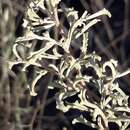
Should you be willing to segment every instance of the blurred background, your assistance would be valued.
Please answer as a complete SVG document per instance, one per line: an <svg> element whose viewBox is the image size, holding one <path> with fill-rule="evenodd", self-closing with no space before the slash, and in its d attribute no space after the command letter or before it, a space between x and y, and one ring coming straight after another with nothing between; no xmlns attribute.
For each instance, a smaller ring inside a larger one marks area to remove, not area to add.
<svg viewBox="0 0 130 130"><path fill-rule="evenodd" d="M33 68L29 67L26 74L20 71L20 66L14 66L13 71L9 71L7 65L7 61L15 59L12 53L12 47L17 37L23 36L24 32L22 25L24 16L27 9L28 4L29 0L0 0L0 130L79 130L79 129L83 130L92 129L82 124L71 125L72 118L79 112L70 110L70 111L64 114L64 113L56 109L55 96L56 90L48 90L46 81L49 75L42 79L38 83L39 87L38 96L34 97L31 97L27 88L27 82L31 82L33 75ZM121 72L125 70L130 67L130 5L130 0L60 0L69 7L74 7L80 13L77 15L81 16L86 9L90 15L104 8L108 9L111 12L112 16L110 19L106 17L102 17L102 22L97 24L89 30L89 52L94 51L102 57L105 61L111 58L118 60L119 69ZM119 80L120 85L123 90L130 96L130 75L128 75L123 78ZM114 129L118 129L118 125L110 123L110 130ZM67 28L66 24L63 25ZM26 78L29 77L29 79Z"/></svg>

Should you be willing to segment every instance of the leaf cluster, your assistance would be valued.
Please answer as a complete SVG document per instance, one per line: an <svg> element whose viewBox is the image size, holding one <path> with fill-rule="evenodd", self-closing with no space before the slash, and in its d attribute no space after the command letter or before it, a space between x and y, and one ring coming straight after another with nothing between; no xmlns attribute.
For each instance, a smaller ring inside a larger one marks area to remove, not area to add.
<svg viewBox="0 0 130 130"><path fill-rule="evenodd" d="M88 53L89 28L90 28L94 25L100 21L100 17L103 15L112 16L108 10L104 9L94 14L90 15L85 11L81 17L78 16L78 12L72 8L68 8L62 2L59 9L60 0L36 0L29 3L28 9L25 16L23 26L25 29L24 36L17 38L13 47L13 52L16 57L16 61L9 62L10 70L15 65L22 64L23 66L22 71L26 71L29 66L35 66L35 78L31 85L27 85L30 91L30 95L35 96L37 95L36 89L37 83L41 78L49 73L52 77L56 76L57 78L54 80L50 80L48 84L48 88L51 89L58 88L56 95L56 107L64 112L66 112L72 109L77 109L80 111L80 115L72 120L73 125L78 122L88 125L94 128L101 129L109 129L108 124L109 122L113 122L117 123L121 130L125 130L130 123L130 118L127 113L130 113L130 109L128 105L128 97L119 86L118 79L128 74L130 71L129 69L123 73L119 72L118 67L118 63L116 60L112 59L106 62L103 62L100 56L98 56L95 52L91 53ZM64 24L62 22L58 17L59 13L63 14L66 17L69 24L69 29L65 28ZM80 56L76 58L73 54L72 46L77 47L80 51ZM83 112L88 112L92 118L91 121L84 117ZM72 102L67 101L68 98L73 98L73 96L77 96L76 101ZM42 42L41 48L35 51L35 46L40 43L38 41ZM39 14L40 11L47 16L42 18ZM78 40L82 41L81 44L77 43ZM108 69L111 72L108 75Z"/></svg>

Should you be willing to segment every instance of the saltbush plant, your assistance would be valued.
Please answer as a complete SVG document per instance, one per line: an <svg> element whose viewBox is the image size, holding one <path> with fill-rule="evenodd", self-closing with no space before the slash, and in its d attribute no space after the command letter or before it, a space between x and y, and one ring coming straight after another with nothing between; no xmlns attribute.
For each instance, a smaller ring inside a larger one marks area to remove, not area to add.
<svg viewBox="0 0 130 130"><path fill-rule="evenodd" d="M125 130L130 123L130 116L129 118L130 109L128 105L128 100L129 96L125 94L125 92L119 87L118 79L130 73L129 69L123 73L118 70L118 62L112 58L108 61L103 61L101 57L94 52L90 53L88 51L89 30L92 26L101 21L99 17L104 17L104 15L111 17L110 11L103 9L91 15L86 11L79 17L77 11L72 8L68 8L62 1L58 0L34 0L29 3L27 11L25 12L25 16L23 22L24 33L22 37L18 37L15 42L13 46L13 52L16 58L15 61L8 62L11 70L14 65L22 64L22 71L26 71L29 66L34 66L34 78L32 83L27 86L30 92L30 96L36 96L38 89L37 83L41 78L46 76L49 72L50 77L48 81L48 89L56 89L57 91L55 96L56 102L56 108L64 112L65 113L72 109L78 110L81 113L73 119L72 122L74 124L79 122L94 128L102 130L108 130L109 128L108 123L113 122L117 124L121 130ZM88 112L89 118L84 116L83 112ZM79 50L80 54L78 56L75 50ZM68 23L68 25L66 28L64 21ZM35 47L39 45L39 48Z"/></svg>

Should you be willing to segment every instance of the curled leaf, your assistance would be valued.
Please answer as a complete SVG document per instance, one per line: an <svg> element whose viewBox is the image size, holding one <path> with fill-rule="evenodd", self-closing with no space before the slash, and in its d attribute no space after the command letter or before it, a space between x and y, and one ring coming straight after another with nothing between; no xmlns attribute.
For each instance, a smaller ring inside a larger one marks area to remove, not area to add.
<svg viewBox="0 0 130 130"><path fill-rule="evenodd" d="M29 86L30 92L31 97L32 96L36 96L37 94L35 91L35 87L37 82L46 74L47 74L47 71L44 71L41 73L34 79L32 84L30 88Z"/></svg>

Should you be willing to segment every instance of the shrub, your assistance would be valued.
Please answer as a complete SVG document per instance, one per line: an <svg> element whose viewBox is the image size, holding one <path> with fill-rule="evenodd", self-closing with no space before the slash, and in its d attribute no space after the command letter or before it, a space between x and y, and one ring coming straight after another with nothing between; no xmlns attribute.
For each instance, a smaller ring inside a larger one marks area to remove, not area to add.
<svg viewBox="0 0 130 130"><path fill-rule="evenodd" d="M22 71L26 71L29 66L34 66L35 73L34 76L35 77L32 83L28 85L30 91L30 95L35 96L37 95L38 87L36 89L37 83L40 79L50 73L50 77L48 81L48 89L52 89L57 88L56 99L56 108L66 112L72 109L76 109L80 111L80 115L74 118L72 122L74 124L78 122L91 126L92 128L103 129L109 129L108 123L113 122L117 124L122 130L127 128L130 122L130 117L127 115L130 113L130 109L128 105L128 97L125 93L119 86L118 79L130 73L129 69L124 72L120 72L118 69L118 62L112 58L108 61L103 61L101 57L94 52L90 53L88 51L89 29L90 28L97 23L100 22L100 17L103 15L112 16L108 10L104 9L94 14L90 15L85 11L81 17L78 16L78 12L73 8L69 8L64 5L60 0L36 0L32 2L31 1L25 15L23 26L25 29L24 36L17 38L13 47L13 51L17 61L9 62L10 70L15 65L22 64L23 66ZM68 30L65 26L62 20L62 16L59 20L59 14L65 16L69 25ZM87 112L91 116L91 120L84 116L83 112ZM40 49L35 46L42 42ZM76 50L81 51L79 56L76 54ZM45 15L43 19L43 14ZM76 97L74 101L74 96Z"/></svg>

